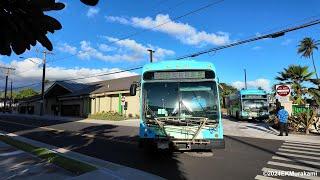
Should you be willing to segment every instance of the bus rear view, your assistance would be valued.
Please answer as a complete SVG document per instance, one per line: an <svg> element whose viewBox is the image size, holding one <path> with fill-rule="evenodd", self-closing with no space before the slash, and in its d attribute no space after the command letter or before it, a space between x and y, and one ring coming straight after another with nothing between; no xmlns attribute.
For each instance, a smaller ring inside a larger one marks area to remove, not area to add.
<svg viewBox="0 0 320 180"><path fill-rule="evenodd" d="M141 82L141 108L140 131L139 133L141 145L150 145L162 149L188 150L197 149L205 149L224 148L223 129L221 119L219 96L216 79L216 73L213 64L205 62L187 61L165 61L161 62L144 65Z"/></svg>

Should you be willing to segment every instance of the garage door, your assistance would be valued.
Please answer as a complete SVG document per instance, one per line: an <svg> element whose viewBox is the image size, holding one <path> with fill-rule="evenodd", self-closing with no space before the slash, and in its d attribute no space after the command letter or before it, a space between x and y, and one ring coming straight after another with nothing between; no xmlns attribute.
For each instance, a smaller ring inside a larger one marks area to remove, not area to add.
<svg viewBox="0 0 320 180"><path fill-rule="evenodd" d="M62 105L61 110L61 115L64 116L80 116L80 105Z"/></svg>

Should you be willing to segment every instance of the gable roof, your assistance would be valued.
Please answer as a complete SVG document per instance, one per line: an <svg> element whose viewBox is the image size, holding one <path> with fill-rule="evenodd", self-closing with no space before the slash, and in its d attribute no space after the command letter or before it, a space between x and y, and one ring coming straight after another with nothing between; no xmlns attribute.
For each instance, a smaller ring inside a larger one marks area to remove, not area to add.
<svg viewBox="0 0 320 180"><path fill-rule="evenodd" d="M107 92L121 91L130 89L130 85L134 82L136 82L140 81L140 75L136 75L138 76L133 76L115 79L113 79L101 81L85 84L87 86L82 86L85 88L80 89L69 94L63 95L58 97L71 97L85 95L97 94Z"/></svg>

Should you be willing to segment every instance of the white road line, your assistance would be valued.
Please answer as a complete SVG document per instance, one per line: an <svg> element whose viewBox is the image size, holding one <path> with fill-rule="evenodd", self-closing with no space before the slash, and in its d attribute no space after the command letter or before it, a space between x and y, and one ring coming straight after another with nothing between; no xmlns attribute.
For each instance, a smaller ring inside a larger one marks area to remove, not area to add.
<svg viewBox="0 0 320 180"><path fill-rule="evenodd" d="M309 145L320 146L320 144L318 143L305 142L293 141L284 141L288 143L298 144Z"/></svg>
<svg viewBox="0 0 320 180"><path fill-rule="evenodd" d="M320 166L320 163L312 161L301 160L293 159L286 158L277 156L272 156L272 159L280 160L287 161L298 162L299 163L300 162L309 164L313 165Z"/></svg>
<svg viewBox="0 0 320 180"><path fill-rule="evenodd" d="M284 163L282 163L270 161L266 164L278 166L291 168L303 170L309 171L313 171L318 172L320 169L308 167L306 166L296 165Z"/></svg>
<svg viewBox="0 0 320 180"><path fill-rule="evenodd" d="M291 177L300 178L312 180L319 180L320 178L316 176L289 176L289 175L286 177ZM261 170L264 172L273 172L284 171L282 170L270 168L267 168L265 167Z"/></svg>
<svg viewBox="0 0 320 180"><path fill-rule="evenodd" d="M282 180L280 179L274 178L260 175L257 175L255 178L255 179L260 180Z"/></svg>
<svg viewBox="0 0 320 180"><path fill-rule="evenodd" d="M320 152L320 149L311 148L299 147L290 146L282 145L281 148L285 148L294 149L302 150L313 151Z"/></svg>
<svg viewBox="0 0 320 180"><path fill-rule="evenodd" d="M23 153L23 151L19 150L15 151L14 151L6 153L1 153L0 156L11 156Z"/></svg>
<svg viewBox="0 0 320 180"><path fill-rule="evenodd" d="M320 156L320 153L318 152L310 152L304 151L294 150L288 149L280 148L277 150L282 151L290 152L299 153L308 154L312 155L316 155Z"/></svg>
<svg viewBox="0 0 320 180"><path fill-rule="evenodd" d="M304 158L311 159L320 160L320 157L309 156L305 155L296 154L288 153L276 152L276 154L286 156L295 157Z"/></svg>
<svg viewBox="0 0 320 180"><path fill-rule="evenodd" d="M302 147L306 147L311 148L320 149L320 146L308 145L296 144L288 143L284 143L282 144L287 146Z"/></svg>

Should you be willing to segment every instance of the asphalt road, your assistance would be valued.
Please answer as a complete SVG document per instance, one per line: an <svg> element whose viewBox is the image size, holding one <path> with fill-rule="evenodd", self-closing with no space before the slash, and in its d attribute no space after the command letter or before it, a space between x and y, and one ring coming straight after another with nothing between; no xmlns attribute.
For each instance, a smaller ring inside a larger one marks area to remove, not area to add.
<svg viewBox="0 0 320 180"><path fill-rule="evenodd" d="M227 147L223 150L215 150L212 152L205 152L201 153L195 152L175 153L171 154L167 153L149 153L137 147L137 138L138 128L136 127L109 125L104 125L76 122L69 123L60 121L46 121L19 119L7 119L0 116L0 130L8 132L13 132L22 136L49 144L71 150L91 156L152 173L168 179L253 179L259 174L261 174L261 169L265 167L267 163L276 153L278 149L283 143L283 141L249 138L230 136L225 137Z"/></svg>

